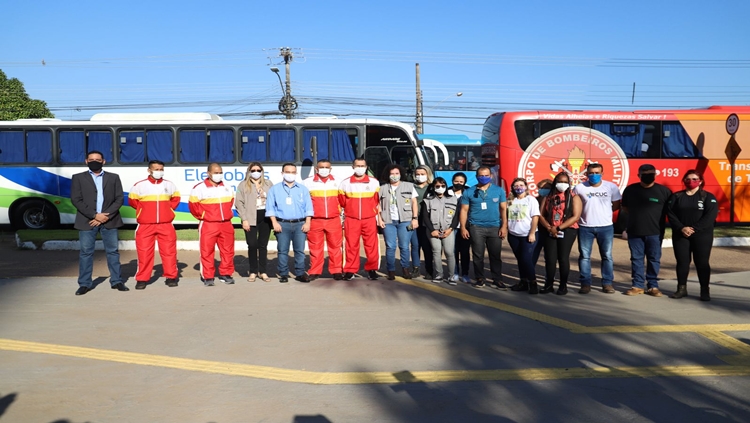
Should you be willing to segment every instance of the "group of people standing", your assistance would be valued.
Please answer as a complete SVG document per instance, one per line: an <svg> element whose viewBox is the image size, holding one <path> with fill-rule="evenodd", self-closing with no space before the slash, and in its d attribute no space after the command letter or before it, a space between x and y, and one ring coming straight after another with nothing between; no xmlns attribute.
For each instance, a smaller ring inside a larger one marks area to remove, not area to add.
<svg viewBox="0 0 750 423"><path fill-rule="evenodd" d="M327 249L329 274L336 280L353 280L360 269L360 249L363 242L366 259L364 267L369 279L377 279L380 262L378 227L385 238L387 279L396 278L396 251L398 247L403 278L420 277L420 249L425 258L425 277L437 283L469 283L469 253L471 249L475 288L490 284L504 290L501 253L502 241L507 238L518 264L520 281L510 289L534 294L554 292L555 273L559 269L558 295L566 295L570 269L569 254L578 237L581 295L591 292L591 250L596 239L602 263L602 292L614 294L612 248L614 233L612 214L621 207L629 216L627 235L631 254L633 287L625 294L662 296L658 286L661 247L667 214L672 227L677 269L678 288L672 298L685 297L691 255L699 275L702 300L709 300L710 256L714 224L718 210L715 197L701 188L703 180L699 172L690 170L683 179L686 189L673 194L655 181L655 167L646 164L639 168L640 182L627 187L622 197L616 185L602 179L603 165L594 162L587 167L587 180L572 188L568 174L563 172L548 180L538 182L539 196L531 196L526 179L518 178L511 183L509 199L501 187L492 183L491 169L482 165L476 170L477 184L467 188L465 173L454 174L451 187L443 177L434 178L428 166L416 167L414 182L403 181L406 170L395 164L386 167L382 184L367 174L367 161L355 158L351 177L335 180L329 160L318 160L314 175L298 183L295 163L282 165L283 181L273 185L260 162L249 163L246 179L234 191L224 183L221 164L210 163L206 179L193 187L188 204L191 214L199 221L200 265L201 279L206 286L213 286L216 277L225 284L234 284L234 229L231 220L237 209L248 246L249 281L270 281L266 249L273 229L278 244L278 281L286 284L291 276L303 283L322 277ZM71 200L77 211L75 224L81 244L77 295L85 295L92 287L93 250L97 233L104 241L112 289L128 291L120 276L117 228L123 225L118 211L125 199L118 175L103 171L104 159L99 151L91 151L85 160L89 170L72 177ZM147 178L133 185L127 201L135 210L138 224L135 237L138 259L135 289L146 289L154 265L154 243L158 242L166 286L178 286L176 235L172 222L181 197L174 183L164 179L164 162L150 161ZM541 290L537 284L535 266L543 250L545 259L545 282ZM310 249L310 268L305 269L305 241ZM213 257L218 247L220 260L217 276ZM485 250L489 256L490 274L485 276ZM294 264L289 264L290 247L294 253Z"/></svg>

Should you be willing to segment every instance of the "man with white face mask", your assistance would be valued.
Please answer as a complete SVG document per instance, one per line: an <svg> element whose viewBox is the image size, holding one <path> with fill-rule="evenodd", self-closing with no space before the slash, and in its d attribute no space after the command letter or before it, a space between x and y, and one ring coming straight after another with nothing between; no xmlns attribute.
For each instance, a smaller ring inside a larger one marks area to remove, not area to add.
<svg viewBox="0 0 750 423"><path fill-rule="evenodd" d="M219 279L226 284L235 284L232 276L234 272L234 229L231 222L233 215L232 207L234 202L233 189L223 184L223 171L221 165L217 163L210 163L207 169L207 178L193 187L189 201L189 208L192 215L199 221L199 238L201 261L201 275L205 286L213 286L215 269L214 263L215 249L217 245L220 253Z"/></svg>
<svg viewBox="0 0 750 423"><path fill-rule="evenodd" d="M360 268L360 238L363 238L366 257L365 269L368 273L368 278L374 280L378 278L377 270L380 266L380 260L379 241L377 231L378 215L380 211L379 202L379 184L377 180L367 175L367 163L363 157L354 160L352 167L355 174L343 180L339 187L339 202L344 211L345 217L346 249L346 263L344 267L344 280L353 280Z"/></svg>
<svg viewBox="0 0 750 423"><path fill-rule="evenodd" d="M138 261L135 290L145 289L151 277L154 263L154 244L157 240L167 286L175 288L178 284L177 251L176 246L176 233L172 222L175 216L174 211L180 203L180 195L174 183L164 179L164 163L157 160L151 160L148 166L149 177L138 182L131 188L128 198L129 205L135 209L138 226L135 233L135 238Z"/></svg>
<svg viewBox="0 0 750 423"><path fill-rule="evenodd" d="M331 174L331 162L326 159L322 159L317 162L316 173L305 180L304 184L310 192L314 213L312 218L310 230L307 235L310 257L310 268L309 272L311 280L321 276L325 259L324 250L327 241L329 261L328 270L336 281L343 279L342 264L342 251L343 235L340 217L341 208L338 199L338 181Z"/></svg>
<svg viewBox="0 0 750 423"><path fill-rule="evenodd" d="M293 163L285 163L282 167L283 181L271 187L268 193L266 203L266 216L270 218L276 236L278 248L278 265L279 283L288 283L289 269L288 265L290 244L292 244L294 253L294 269L297 282L309 283L311 279L305 271L305 257L304 250L306 235L310 230L313 213L313 206L309 190L302 184L296 183L297 166Z"/></svg>

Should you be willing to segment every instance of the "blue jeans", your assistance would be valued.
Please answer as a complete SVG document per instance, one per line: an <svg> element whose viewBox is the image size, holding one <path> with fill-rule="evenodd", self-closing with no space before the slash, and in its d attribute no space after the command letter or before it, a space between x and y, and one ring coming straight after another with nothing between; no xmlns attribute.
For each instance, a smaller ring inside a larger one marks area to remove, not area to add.
<svg viewBox="0 0 750 423"><path fill-rule="evenodd" d="M120 268L120 257L118 247L118 229L108 229L103 226L97 226L87 231L79 231L80 252L79 255L79 271L78 284L83 287L91 288L93 284L92 278L93 268L93 259L95 248L96 236L100 233L105 248L107 264L110 272L110 284L113 286L122 282Z"/></svg>
<svg viewBox="0 0 750 423"><path fill-rule="evenodd" d="M601 262L602 285L611 285L613 282L614 274L612 253L614 233L614 229L613 225L599 227L579 227L578 236L580 284L590 286L592 282L591 269L591 253L594 239L596 239L598 245Z"/></svg>
<svg viewBox="0 0 750 423"><path fill-rule="evenodd" d="M417 268L421 266L420 253L420 245L417 230L409 231L411 237L410 238L411 258L412 262L412 266Z"/></svg>
<svg viewBox="0 0 750 423"><path fill-rule="evenodd" d="M517 260L520 279L532 282L536 281L535 272L535 264L533 260L534 252L539 242L537 238L533 244L528 241L528 236L523 236L521 237L510 234L507 235L508 242Z"/></svg>
<svg viewBox="0 0 750 423"><path fill-rule="evenodd" d="M407 229L410 223L406 221L402 222L397 220L385 225L384 236L386 247L386 263L388 271L395 271L395 255L397 244L399 249L400 263L403 270L408 270L410 262L410 243L412 234Z"/></svg>
<svg viewBox="0 0 750 423"><path fill-rule="evenodd" d="M628 236L628 244L631 255L631 274L633 287L644 289L644 257L646 260L647 266L645 272L645 278L648 288L658 288L658 275L660 268L661 246L662 243L660 235L652 235L650 236Z"/></svg>
<svg viewBox="0 0 750 423"><path fill-rule="evenodd" d="M278 275L288 277L289 273L289 268L288 264L290 244L292 244L294 255L295 276L302 276L305 272L305 257L304 250L306 238L306 234L302 230L303 222L279 222L282 229L282 233L276 233L278 256Z"/></svg>

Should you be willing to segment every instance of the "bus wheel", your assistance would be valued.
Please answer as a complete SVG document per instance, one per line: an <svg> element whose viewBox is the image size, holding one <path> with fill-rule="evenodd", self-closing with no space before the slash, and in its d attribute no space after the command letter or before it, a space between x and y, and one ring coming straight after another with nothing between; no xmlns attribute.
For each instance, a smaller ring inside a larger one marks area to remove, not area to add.
<svg viewBox="0 0 750 423"><path fill-rule="evenodd" d="M18 229L50 229L58 226L60 218L57 209L47 201L38 199L25 201L16 207L13 213L13 217L12 222L14 227Z"/></svg>

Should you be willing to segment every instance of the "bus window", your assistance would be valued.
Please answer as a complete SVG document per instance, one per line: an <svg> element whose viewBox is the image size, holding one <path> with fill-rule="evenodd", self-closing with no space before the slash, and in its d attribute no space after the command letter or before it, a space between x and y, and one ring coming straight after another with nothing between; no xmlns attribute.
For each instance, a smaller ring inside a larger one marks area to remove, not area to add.
<svg viewBox="0 0 750 423"><path fill-rule="evenodd" d="M235 163L234 152L234 137L233 130L219 130L213 129L208 132L209 158L209 162L226 163Z"/></svg>
<svg viewBox="0 0 750 423"><path fill-rule="evenodd" d="M481 144L490 143L496 144L499 143L499 133L504 113L498 113L488 117L483 126L481 137Z"/></svg>
<svg viewBox="0 0 750 423"><path fill-rule="evenodd" d="M603 122L592 122L592 129L599 131L608 136L618 144L628 158L636 158L641 157L642 147L644 136L645 126L637 123Z"/></svg>
<svg viewBox="0 0 750 423"><path fill-rule="evenodd" d="M262 162L267 160L267 153L266 146L269 144L266 142L267 136L266 130L243 130L241 133L241 161L247 163L255 161Z"/></svg>
<svg viewBox="0 0 750 423"><path fill-rule="evenodd" d="M679 122L663 122L662 127L663 142L662 145L662 158L698 158L702 157L691 137Z"/></svg>
<svg viewBox="0 0 750 423"><path fill-rule="evenodd" d="M447 168L441 169L438 166L438 170L451 170L462 171L466 170L467 161L466 154L466 146L446 146L448 153L449 163Z"/></svg>
<svg viewBox="0 0 750 423"><path fill-rule="evenodd" d="M406 171L405 180L412 182L414 171L419 164L419 160L416 151L413 147L408 147L405 146L392 148L390 156L393 163L401 165Z"/></svg>
<svg viewBox="0 0 750 423"><path fill-rule="evenodd" d="M382 174L387 166L391 164L390 154L389 153L387 147L368 147L364 153L364 157L373 176L379 180L382 178Z"/></svg>
<svg viewBox="0 0 750 423"><path fill-rule="evenodd" d="M145 135L143 131L121 131L119 135L119 144L120 148L119 161L121 163L145 163Z"/></svg>
<svg viewBox="0 0 750 423"><path fill-rule="evenodd" d="M161 161L167 164L172 163L174 160L173 141L172 132L168 130L150 130L146 132L146 161L157 160Z"/></svg>
<svg viewBox="0 0 750 423"><path fill-rule="evenodd" d="M59 132L58 137L60 156L59 156L61 164L71 164L80 165L85 161L87 152L92 151L99 151L103 153L105 161L112 163L113 159L112 138L112 134L108 131L63 130Z"/></svg>
<svg viewBox="0 0 750 423"><path fill-rule="evenodd" d="M269 160L272 162L295 162L295 132L291 129L274 129L270 131L269 140L269 148L270 154Z"/></svg>
<svg viewBox="0 0 750 423"><path fill-rule="evenodd" d="M23 131L0 131L0 163L6 164L19 163L41 163L48 164L52 162L52 137L51 132L45 130L41 131Z"/></svg>
<svg viewBox="0 0 750 423"><path fill-rule="evenodd" d="M203 130L180 130L178 134L180 157L180 161L186 163L205 163L209 162L224 163L234 163L234 139L232 130L224 129L213 129L209 131Z"/></svg>
<svg viewBox="0 0 750 423"><path fill-rule="evenodd" d="M467 147L467 171L476 171L481 165L481 146L474 146L472 147Z"/></svg>
<svg viewBox="0 0 750 423"><path fill-rule="evenodd" d="M311 147L311 139L315 136L317 147L317 159L329 158L329 134L328 129L305 129L303 132L303 155L302 166L308 166L313 165L313 157Z"/></svg>
<svg viewBox="0 0 750 423"><path fill-rule="evenodd" d="M400 144L411 145L409 136L400 128L376 125L371 125L367 127L367 138L366 142L368 147L381 146L391 147Z"/></svg>
<svg viewBox="0 0 750 423"><path fill-rule="evenodd" d="M351 163L355 157L355 153L359 138L357 128L348 128L346 129L332 129L331 134L330 154L329 154L328 159L332 162L340 162ZM321 157L319 153L318 157Z"/></svg>

